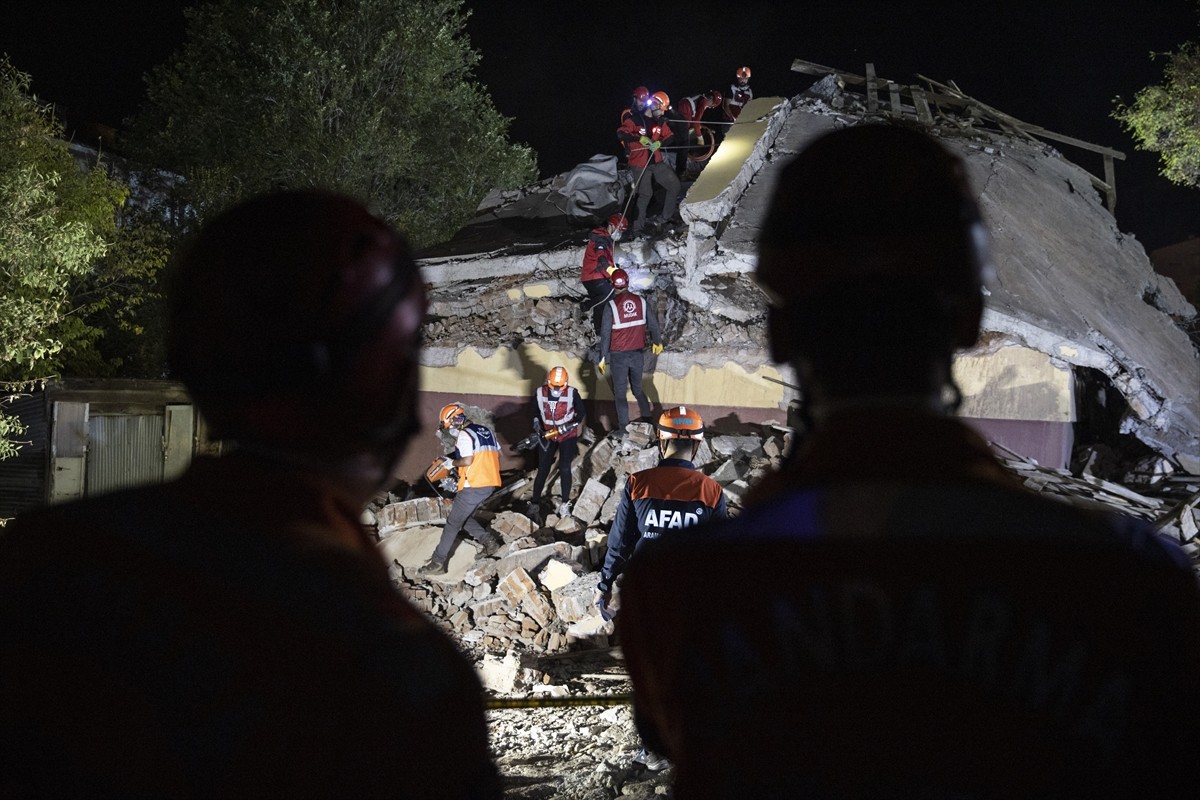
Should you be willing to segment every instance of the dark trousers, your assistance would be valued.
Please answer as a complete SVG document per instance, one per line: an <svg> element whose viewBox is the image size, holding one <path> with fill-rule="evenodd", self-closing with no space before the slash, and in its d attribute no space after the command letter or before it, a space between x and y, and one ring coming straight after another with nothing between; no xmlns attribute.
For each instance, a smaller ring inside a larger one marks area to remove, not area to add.
<svg viewBox="0 0 1200 800"><path fill-rule="evenodd" d="M606 279L584 281L582 285L588 294L585 303L585 309L591 313L593 326L598 337L600 333L602 316L606 301L613 296L613 288L610 281Z"/></svg>
<svg viewBox="0 0 1200 800"><path fill-rule="evenodd" d="M627 393L630 389L638 403L640 416L649 416L651 412L650 403L642 388L642 379L644 368L644 354L642 350L633 351L609 351L608 362L612 373L613 385L613 394L616 407L618 426L624 428L629 423L628 412Z"/></svg>
<svg viewBox="0 0 1200 800"><path fill-rule="evenodd" d="M559 474L561 497L561 502L568 502L570 498L571 482L571 465L578 452L578 437L574 436L560 441L546 443L539 451L538 467L532 491L532 502L536 503L540 501L543 489L556 453L559 459Z"/></svg>
<svg viewBox="0 0 1200 800"><path fill-rule="evenodd" d="M486 499L495 491L497 487L479 487L477 488L465 488L458 492L452 505L438 545L433 554L432 559L443 563L447 562L454 547L458 533L465 530L467 534L477 541L483 541L488 536L487 532L473 514Z"/></svg>
<svg viewBox="0 0 1200 800"><path fill-rule="evenodd" d="M646 222L648 208L654 192L655 185L660 186L666 191L663 208L659 216L665 221L670 220L676 212L682 184L670 165L664 162L650 163L642 174L637 186L638 197L637 202L638 214L633 226L634 231L640 231Z"/></svg>

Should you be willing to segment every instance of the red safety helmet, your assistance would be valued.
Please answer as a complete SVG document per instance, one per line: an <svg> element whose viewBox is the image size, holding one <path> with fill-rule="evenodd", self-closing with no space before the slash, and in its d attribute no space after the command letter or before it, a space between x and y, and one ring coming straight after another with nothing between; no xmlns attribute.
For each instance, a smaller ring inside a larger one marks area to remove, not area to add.
<svg viewBox="0 0 1200 800"><path fill-rule="evenodd" d="M718 90L713 89L709 93L709 100L711 105L715 107L722 105L724 99L722 93Z"/></svg>
<svg viewBox="0 0 1200 800"><path fill-rule="evenodd" d="M617 268L610 276L610 281L615 289L627 289L629 284L628 274L623 269Z"/></svg>
<svg viewBox="0 0 1200 800"><path fill-rule="evenodd" d="M751 69L747 66L742 66L737 70L736 74L736 78L748 80L751 76Z"/></svg>
<svg viewBox="0 0 1200 800"><path fill-rule="evenodd" d="M650 97L650 93L647 87L643 86L638 86L633 91L633 104L637 110L641 110L645 108Z"/></svg>
<svg viewBox="0 0 1200 800"><path fill-rule="evenodd" d="M465 421L466 413L462 405L456 403L452 403L443 406L439 413L439 430L445 429L453 426L457 426L463 421Z"/></svg>
<svg viewBox="0 0 1200 800"><path fill-rule="evenodd" d="M617 213L610 216L607 221L607 226L615 228L618 230L623 232L627 230L628 226L628 221L624 214Z"/></svg>

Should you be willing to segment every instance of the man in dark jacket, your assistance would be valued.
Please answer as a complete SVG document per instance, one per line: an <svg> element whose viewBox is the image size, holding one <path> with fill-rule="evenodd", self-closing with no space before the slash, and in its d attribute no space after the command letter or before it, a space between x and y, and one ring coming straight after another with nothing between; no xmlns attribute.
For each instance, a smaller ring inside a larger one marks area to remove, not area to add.
<svg viewBox="0 0 1200 800"><path fill-rule="evenodd" d="M761 233L756 277L768 299L767 324L772 357L794 367L812 429L779 470L754 486L737 518L644 547L626 570L618 632L630 672L642 737L676 763L676 797L1188 797L1197 782L1193 746L1200 731L1195 675L1200 669L1200 598L1190 564L1177 547L1134 518L1071 507L1027 491L953 413L958 397L951 370L955 350L972 346L979 334L989 257L986 231L961 158L927 135L907 128L862 123L815 140L781 172Z"/></svg>
<svg viewBox="0 0 1200 800"><path fill-rule="evenodd" d="M392 481L392 472L415 428L420 327L426 304L420 277L406 241L355 201L320 191L272 194L246 202L215 218L184 251L171 276L169 356L173 372L182 378L215 436L227 442L228 455L198 459L180 479L165 485L123 491L20 516L0 539L0 795L7 797L120 796L191 797L500 797L498 778L490 759L479 680L451 642L394 590L374 540L358 521L365 501Z"/></svg>

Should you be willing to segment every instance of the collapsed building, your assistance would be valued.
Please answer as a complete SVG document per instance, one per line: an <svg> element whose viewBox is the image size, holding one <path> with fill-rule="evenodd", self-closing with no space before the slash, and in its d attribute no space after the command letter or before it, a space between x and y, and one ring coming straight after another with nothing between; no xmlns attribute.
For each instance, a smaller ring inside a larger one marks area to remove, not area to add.
<svg viewBox="0 0 1200 800"><path fill-rule="evenodd" d="M965 398L959 413L991 441L1048 466L1068 466L1075 446L1119 435L1160 459L1159 470L1200 474L1200 360L1185 327L1196 324L1197 313L1171 281L1155 273L1140 243L1119 231L1110 211L1117 199L1112 161L1123 154L1022 123L946 85L906 86L797 61L793 69L825 76L797 98L756 98L730 130L681 203L685 234L620 243L617 259L630 274L635 288L653 301L665 334L666 352L649 360L645 386L655 406L694 405L711 425L729 433L766 423L787 424L789 404L798 397L793 378L768 360L762 296L750 278L755 262L755 239L778 169L810 140L833 128L884 120L924 127L965 160L992 238L996 277L989 284L981 343L957 359L954 374ZM594 371L594 337L582 310L578 269L586 230L622 207L630 175L612 157L598 156L571 172L519 191L493 193L455 240L421 255L432 301L422 373L423 406L430 416L445 402L465 402L488 410L503 441L516 442L530 432L532 394L551 365L565 365L589 404L589 425L601 431L614 427L610 385ZM1068 160L1044 139L1057 140L1098 154L1106 164L1104 180ZM440 449L428 436L412 449L403 471L416 476ZM508 453L505 467L526 466L520 456ZM867 88L865 96L847 88L856 83Z"/></svg>

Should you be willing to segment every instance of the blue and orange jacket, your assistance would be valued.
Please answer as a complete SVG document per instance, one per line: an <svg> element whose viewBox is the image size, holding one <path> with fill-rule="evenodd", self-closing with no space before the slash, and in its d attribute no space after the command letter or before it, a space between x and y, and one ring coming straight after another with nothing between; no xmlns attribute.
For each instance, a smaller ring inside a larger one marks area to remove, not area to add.
<svg viewBox="0 0 1200 800"><path fill-rule="evenodd" d="M684 459L664 458L657 467L630 474L609 533L606 556L598 588L605 592L609 591L615 578L622 573L628 560L642 543L656 539L669 531L691 527L714 518L726 518L726 504L722 488L717 482L697 471L693 463Z"/></svg>

